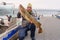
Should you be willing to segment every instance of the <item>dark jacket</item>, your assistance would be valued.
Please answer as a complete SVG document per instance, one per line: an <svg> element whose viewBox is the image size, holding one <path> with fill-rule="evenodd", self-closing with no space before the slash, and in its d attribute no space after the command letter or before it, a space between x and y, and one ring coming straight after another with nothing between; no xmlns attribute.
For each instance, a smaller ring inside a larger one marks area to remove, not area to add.
<svg viewBox="0 0 60 40"><path fill-rule="evenodd" d="M17 14L17 18L21 18L21 15L19 11Z"/></svg>

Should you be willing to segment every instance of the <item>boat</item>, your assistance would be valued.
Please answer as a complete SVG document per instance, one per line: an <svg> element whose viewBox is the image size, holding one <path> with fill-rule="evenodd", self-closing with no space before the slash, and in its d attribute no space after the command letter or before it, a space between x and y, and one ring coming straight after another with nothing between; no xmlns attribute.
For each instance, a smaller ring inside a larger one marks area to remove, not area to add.
<svg viewBox="0 0 60 40"><path fill-rule="evenodd" d="M16 17L12 16L13 15L14 7L11 5L0 5L0 36L0 40L16 40L14 39L18 37L14 34L17 34L18 31L16 29L18 26L16 22ZM7 14L8 16L11 15L12 17L10 22L8 22L8 20L6 16ZM3 23L2 25L1 23L1 21ZM4 24L8 24L8 26L6 25ZM2 20L3 20L4 21L2 21ZM15 36L17 37L14 37Z"/></svg>

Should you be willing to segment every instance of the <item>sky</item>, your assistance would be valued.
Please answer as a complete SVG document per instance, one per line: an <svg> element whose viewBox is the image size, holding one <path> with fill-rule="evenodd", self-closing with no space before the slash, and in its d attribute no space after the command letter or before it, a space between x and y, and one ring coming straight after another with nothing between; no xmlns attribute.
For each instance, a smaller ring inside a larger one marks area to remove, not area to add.
<svg viewBox="0 0 60 40"><path fill-rule="evenodd" d="M13 3L15 6L15 8L18 8L19 4L21 4L26 8L28 3L31 3L32 4L32 8L35 9L60 9L60 0L0 0L0 4L2 2Z"/></svg>

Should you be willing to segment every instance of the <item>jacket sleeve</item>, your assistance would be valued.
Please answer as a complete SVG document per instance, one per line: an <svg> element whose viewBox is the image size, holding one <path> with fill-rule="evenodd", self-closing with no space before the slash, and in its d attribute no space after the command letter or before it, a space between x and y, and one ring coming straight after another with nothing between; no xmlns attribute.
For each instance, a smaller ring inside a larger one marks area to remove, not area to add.
<svg viewBox="0 0 60 40"><path fill-rule="evenodd" d="M19 11L17 14L17 18L21 18L21 15Z"/></svg>

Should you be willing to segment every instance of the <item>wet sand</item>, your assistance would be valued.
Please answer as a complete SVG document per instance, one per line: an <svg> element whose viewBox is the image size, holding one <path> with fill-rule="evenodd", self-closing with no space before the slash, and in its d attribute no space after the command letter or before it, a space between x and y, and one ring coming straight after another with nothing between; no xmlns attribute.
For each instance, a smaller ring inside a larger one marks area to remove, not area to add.
<svg viewBox="0 0 60 40"><path fill-rule="evenodd" d="M60 40L60 19L59 19L55 17L41 17L40 21L42 24L43 32L44 33L38 34L36 29L36 33L36 38L35 36L36 40ZM30 35L30 32L28 32L29 34L25 39L26 40L31 40Z"/></svg>

